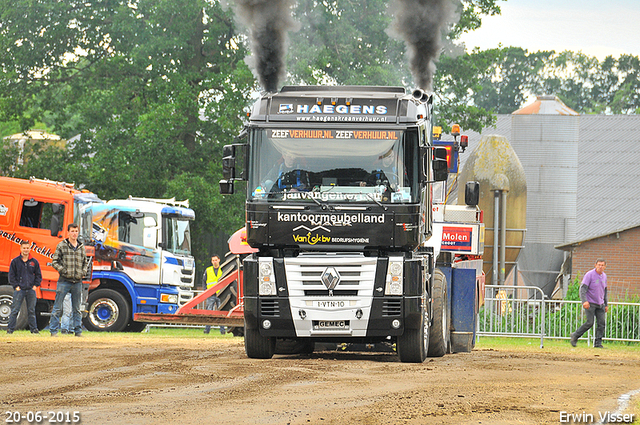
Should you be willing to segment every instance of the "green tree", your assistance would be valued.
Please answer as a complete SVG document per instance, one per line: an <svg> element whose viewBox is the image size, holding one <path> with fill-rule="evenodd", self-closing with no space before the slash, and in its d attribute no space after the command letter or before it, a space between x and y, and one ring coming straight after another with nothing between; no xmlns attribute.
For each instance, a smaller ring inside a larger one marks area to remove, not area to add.
<svg viewBox="0 0 640 425"><path fill-rule="evenodd" d="M451 108L443 108L445 114L455 111L458 104L465 104L467 114L461 121L463 127L475 129L488 123L485 112L507 114L519 109L530 95L555 94L571 108L580 113L635 113L640 107L639 58L624 54L618 59L607 57L601 63L597 58L588 56L582 53L546 51L533 52L517 47L500 47L482 51L478 49L455 58L447 57L441 58L436 78L437 94L442 97L441 104L451 103ZM476 123L472 122L474 107L483 112L477 116L481 121Z"/></svg>
<svg viewBox="0 0 640 425"><path fill-rule="evenodd" d="M14 173L18 178L31 175L81 183L105 199L134 195L151 197L174 196L183 200L194 191L188 185L195 184L203 194L195 204L197 217L212 226L212 231L230 223L239 228L244 216L237 200L223 200L216 189L220 174L221 145L230 142L242 126L242 112L255 85L252 74L242 60L246 55L243 35L236 31L231 12L223 10L219 3L205 0L112 0L48 2L33 0L17 0L0 4L0 68L0 121L19 121L21 129L29 129L38 119L46 122L52 130L69 141L65 152L36 146L32 158ZM209 212L226 216L219 221L206 216Z"/></svg>

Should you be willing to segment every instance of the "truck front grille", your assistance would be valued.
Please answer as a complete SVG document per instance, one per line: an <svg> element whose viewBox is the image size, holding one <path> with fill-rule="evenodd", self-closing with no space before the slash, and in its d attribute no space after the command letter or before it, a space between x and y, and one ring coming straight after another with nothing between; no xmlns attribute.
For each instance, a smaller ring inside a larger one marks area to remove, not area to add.
<svg viewBox="0 0 640 425"><path fill-rule="evenodd" d="M285 271L290 296L344 296L348 297L365 296L372 296L377 262L376 258L366 257L359 255L338 256L334 255L301 255L297 258L285 258ZM323 281L322 277L329 270L335 272L340 276L336 286L330 289Z"/></svg>

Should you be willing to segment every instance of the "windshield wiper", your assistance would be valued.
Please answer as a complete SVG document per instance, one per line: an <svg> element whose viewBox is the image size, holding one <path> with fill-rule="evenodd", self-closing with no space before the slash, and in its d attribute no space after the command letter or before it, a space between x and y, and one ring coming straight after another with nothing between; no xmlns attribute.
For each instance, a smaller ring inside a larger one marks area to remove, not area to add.
<svg viewBox="0 0 640 425"><path fill-rule="evenodd" d="M360 192L360 194L364 194L368 196L367 197L373 201L378 205L383 208L384 211L387 211L388 208L374 197L371 193L367 192L367 193Z"/></svg>
<svg viewBox="0 0 640 425"><path fill-rule="evenodd" d="M308 196L308 198L309 198L324 210L328 208L331 210L333 209L332 206L327 204L323 203L314 197L312 196ZM313 192L308 192L311 193Z"/></svg>

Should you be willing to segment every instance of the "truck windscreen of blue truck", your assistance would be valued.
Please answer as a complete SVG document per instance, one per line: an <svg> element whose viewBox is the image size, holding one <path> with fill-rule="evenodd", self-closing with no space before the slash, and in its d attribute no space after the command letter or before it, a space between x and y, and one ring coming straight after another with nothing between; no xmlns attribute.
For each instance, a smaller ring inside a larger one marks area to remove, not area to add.
<svg viewBox="0 0 640 425"><path fill-rule="evenodd" d="M418 170L417 137L407 137L406 130L391 129L361 130L353 129L259 128L252 131L251 151L253 168L249 170L249 199L271 201L345 202L414 203L418 197Z"/></svg>

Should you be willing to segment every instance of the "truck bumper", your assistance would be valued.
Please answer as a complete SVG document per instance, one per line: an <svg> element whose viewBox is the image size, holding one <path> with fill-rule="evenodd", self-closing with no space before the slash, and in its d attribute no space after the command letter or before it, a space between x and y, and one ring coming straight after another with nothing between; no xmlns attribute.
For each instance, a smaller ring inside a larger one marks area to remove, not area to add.
<svg viewBox="0 0 640 425"><path fill-rule="evenodd" d="M313 307L292 309L288 298L280 297L245 297L245 327L252 329L258 329L261 335L268 337L291 338L307 337L325 339L335 339L360 337L365 338L380 338L401 335L405 328L418 328L420 323L421 298L385 297L377 297L373 299L370 307L365 311L357 306L347 306L331 311L314 309ZM337 329L336 325L343 326L343 329Z"/></svg>

